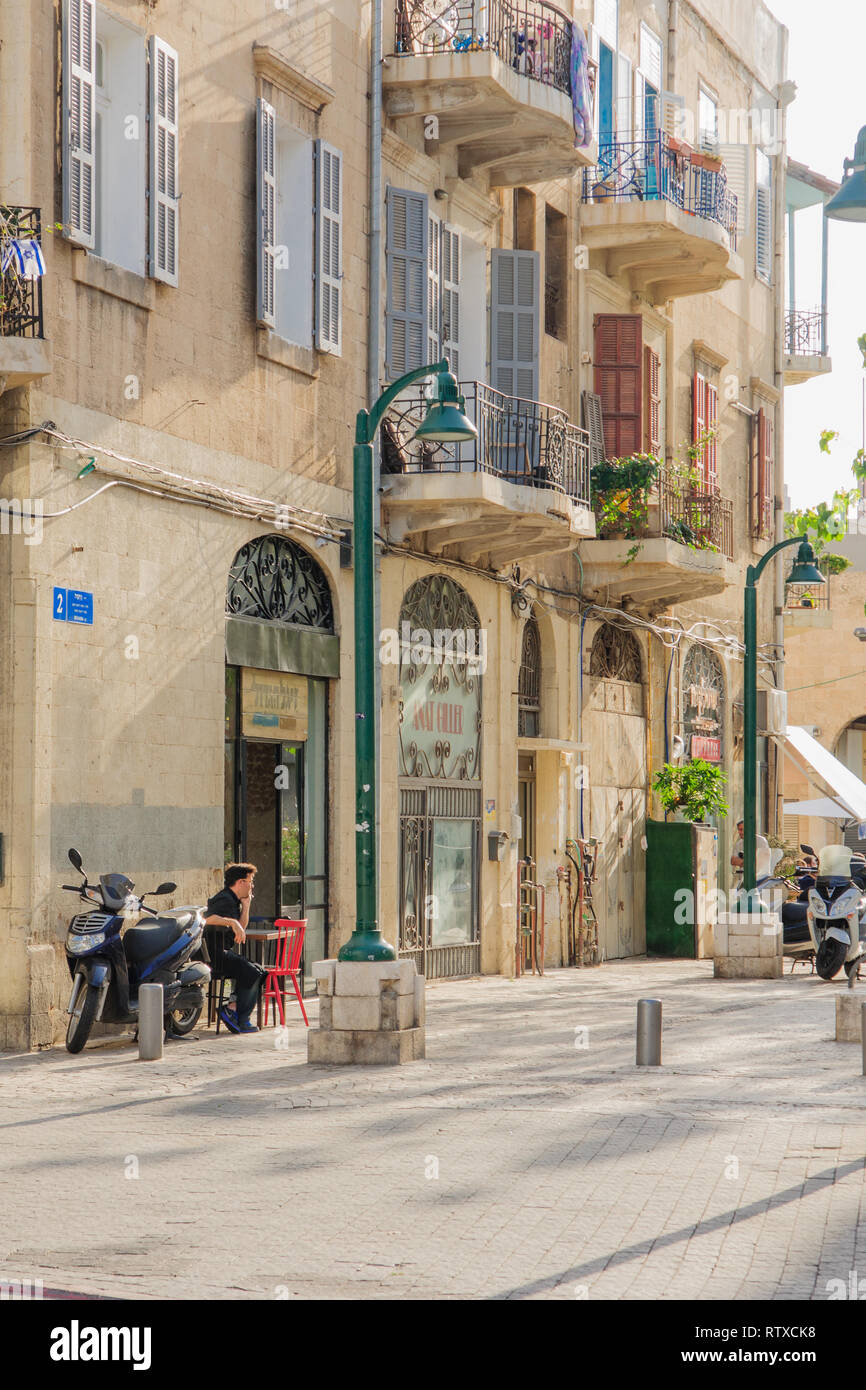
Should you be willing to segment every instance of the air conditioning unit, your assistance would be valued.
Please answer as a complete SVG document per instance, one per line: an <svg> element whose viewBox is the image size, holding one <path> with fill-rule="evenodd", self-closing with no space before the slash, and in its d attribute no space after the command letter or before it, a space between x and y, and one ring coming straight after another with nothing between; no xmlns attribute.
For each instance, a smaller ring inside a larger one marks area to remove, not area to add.
<svg viewBox="0 0 866 1390"><path fill-rule="evenodd" d="M765 688L757 691L757 725L760 735L785 735L787 727L787 691L777 689Z"/></svg>

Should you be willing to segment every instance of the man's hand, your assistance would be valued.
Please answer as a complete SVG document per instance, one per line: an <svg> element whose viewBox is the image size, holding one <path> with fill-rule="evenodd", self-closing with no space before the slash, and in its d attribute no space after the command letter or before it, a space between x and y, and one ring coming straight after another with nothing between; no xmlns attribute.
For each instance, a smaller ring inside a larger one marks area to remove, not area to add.
<svg viewBox="0 0 866 1390"><path fill-rule="evenodd" d="M245 941L245 930L240 921L233 919L226 919L228 924L233 932L235 943L239 945Z"/></svg>

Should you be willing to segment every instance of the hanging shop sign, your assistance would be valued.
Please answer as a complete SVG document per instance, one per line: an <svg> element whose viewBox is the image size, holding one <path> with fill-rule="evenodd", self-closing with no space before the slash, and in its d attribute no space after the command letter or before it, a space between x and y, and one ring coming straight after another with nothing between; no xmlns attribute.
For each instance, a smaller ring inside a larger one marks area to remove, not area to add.
<svg viewBox="0 0 866 1390"><path fill-rule="evenodd" d="M243 667L241 697L242 733L245 738L301 741L306 739L308 723L307 677Z"/></svg>

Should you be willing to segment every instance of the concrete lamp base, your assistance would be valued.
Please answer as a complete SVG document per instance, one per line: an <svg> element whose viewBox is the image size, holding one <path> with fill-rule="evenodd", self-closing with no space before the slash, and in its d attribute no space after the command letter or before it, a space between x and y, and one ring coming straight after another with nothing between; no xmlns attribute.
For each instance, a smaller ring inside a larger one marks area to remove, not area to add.
<svg viewBox="0 0 866 1390"><path fill-rule="evenodd" d="M425 1057L425 978L416 974L414 960L345 961L333 959L314 963L313 970L319 1001L319 1028L308 1030L308 1063L397 1065Z"/></svg>

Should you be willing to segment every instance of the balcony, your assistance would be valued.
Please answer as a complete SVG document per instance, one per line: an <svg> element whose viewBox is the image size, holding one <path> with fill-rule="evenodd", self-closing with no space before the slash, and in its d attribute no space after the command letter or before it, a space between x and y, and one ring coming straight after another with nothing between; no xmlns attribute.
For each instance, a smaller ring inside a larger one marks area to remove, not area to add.
<svg viewBox="0 0 866 1390"><path fill-rule="evenodd" d="M663 473L650 493L645 515L623 525L623 535L607 535L581 547L583 570L583 592L651 612L661 612L676 604L723 592L733 580L731 562L733 555L733 502L713 492L705 492L682 486Z"/></svg>
<svg viewBox="0 0 866 1390"><path fill-rule="evenodd" d="M831 580L828 576L823 585L795 584L785 584L784 635L792 634L814 628L831 628L833 623L830 599Z"/></svg>
<svg viewBox="0 0 866 1390"><path fill-rule="evenodd" d="M580 538L594 535L594 519L589 503L589 441L587 432L573 424L563 411L543 403L509 397L480 382L465 382L459 387L466 398L466 411L478 429L478 439L466 444L422 444L412 438L428 406L422 390L400 397L396 422L389 417L382 428L382 490L390 540L414 544L431 552L498 569L512 562L572 549Z"/></svg>
<svg viewBox="0 0 866 1390"><path fill-rule="evenodd" d="M48 374L51 369L49 348L43 337L42 279L24 279L13 258L0 278L0 392L25 385ZM40 209L1 205L0 210L0 243L5 251L11 241L25 242L32 239L41 240Z"/></svg>
<svg viewBox="0 0 866 1390"><path fill-rule="evenodd" d="M570 175L578 167L596 162L595 142L576 149L571 74L572 23L569 17L545 0L453 0L443 5L440 0L396 0L394 53L388 58L383 77L386 115L394 119L416 118L423 122L428 148L455 151L460 178L486 172L490 186L512 186ZM591 104L590 72L582 88L588 108Z"/></svg>
<svg viewBox="0 0 866 1390"><path fill-rule="evenodd" d="M785 385L799 384L815 377L829 373L832 369L832 363L827 351L827 314L821 310L806 311L790 309L785 313L784 377Z"/></svg>
<svg viewBox="0 0 866 1390"><path fill-rule="evenodd" d="M589 250L591 267L622 281L627 287L658 305L673 298L717 290L730 280L743 278L743 267L737 249L737 198L728 188L724 164L717 158L693 150L660 131L650 138L607 142L600 148L598 165L583 172L580 238Z"/></svg>

